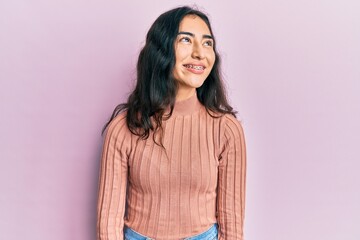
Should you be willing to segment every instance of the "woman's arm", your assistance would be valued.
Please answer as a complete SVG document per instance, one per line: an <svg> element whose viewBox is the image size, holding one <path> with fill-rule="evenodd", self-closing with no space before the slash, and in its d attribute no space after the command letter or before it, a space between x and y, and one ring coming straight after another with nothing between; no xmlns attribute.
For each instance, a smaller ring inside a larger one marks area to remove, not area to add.
<svg viewBox="0 0 360 240"><path fill-rule="evenodd" d="M218 213L217 217L219 226L219 240L243 240L244 238L243 228L244 224L245 198L246 174L246 149L244 133L242 127L237 119L230 115L226 115L224 123L224 134L222 143L223 149L219 161L217 209Z"/></svg>
<svg viewBox="0 0 360 240"><path fill-rule="evenodd" d="M112 121L107 130L104 142L102 154L99 181L98 201L97 208L97 240L123 240L123 235L124 217L126 196L127 176L127 171L128 167L127 162L127 142L125 139L127 129L125 120L123 117L119 116Z"/></svg>

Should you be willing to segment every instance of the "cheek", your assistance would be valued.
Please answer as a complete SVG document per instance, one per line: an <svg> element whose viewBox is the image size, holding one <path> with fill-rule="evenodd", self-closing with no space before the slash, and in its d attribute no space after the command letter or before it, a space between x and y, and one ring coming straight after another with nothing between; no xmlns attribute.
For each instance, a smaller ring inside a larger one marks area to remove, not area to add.
<svg viewBox="0 0 360 240"><path fill-rule="evenodd" d="M216 57L215 58L215 54L213 51L209 56L208 60L209 58L209 65L212 67L214 65Z"/></svg>
<svg viewBox="0 0 360 240"><path fill-rule="evenodd" d="M215 51L212 49L207 49L206 52L206 58L207 58L209 62L214 62L215 58Z"/></svg>
<svg viewBox="0 0 360 240"><path fill-rule="evenodd" d="M189 51L189 49L185 47L178 47L176 50L175 54L177 63L181 64L181 60L182 61L188 57L191 51Z"/></svg>
<svg viewBox="0 0 360 240"><path fill-rule="evenodd" d="M215 54L216 53L214 53L212 58L211 61L212 61L211 64L213 67L216 59Z"/></svg>
<svg viewBox="0 0 360 240"><path fill-rule="evenodd" d="M214 64L216 58L215 53L213 50L212 55L212 60Z"/></svg>

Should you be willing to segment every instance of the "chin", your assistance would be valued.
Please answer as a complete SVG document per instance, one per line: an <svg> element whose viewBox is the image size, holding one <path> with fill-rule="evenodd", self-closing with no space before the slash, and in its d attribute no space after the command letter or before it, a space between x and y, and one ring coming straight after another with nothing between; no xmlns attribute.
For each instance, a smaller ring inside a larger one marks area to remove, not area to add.
<svg viewBox="0 0 360 240"><path fill-rule="evenodd" d="M186 85L193 88L197 88L202 86L204 82L205 81L191 81L190 83L189 81Z"/></svg>
<svg viewBox="0 0 360 240"><path fill-rule="evenodd" d="M194 84L193 84L195 88L199 88L200 87L204 84L205 80L203 80L199 81L194 82Z"/></svg>

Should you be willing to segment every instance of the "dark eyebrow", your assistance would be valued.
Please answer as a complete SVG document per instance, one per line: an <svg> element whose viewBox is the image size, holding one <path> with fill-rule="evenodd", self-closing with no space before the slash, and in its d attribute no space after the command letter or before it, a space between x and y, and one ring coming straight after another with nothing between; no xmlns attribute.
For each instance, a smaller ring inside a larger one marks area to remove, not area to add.
<svg viewBox="0 0 360 240"><path fill-rule="evenodd" d="M194 37L196 35L190 32L179 32L178 35L182 34L192 36L190 37ZM212 39L214 38L210 35L205 34L204 33L203 38Z"/></svg>

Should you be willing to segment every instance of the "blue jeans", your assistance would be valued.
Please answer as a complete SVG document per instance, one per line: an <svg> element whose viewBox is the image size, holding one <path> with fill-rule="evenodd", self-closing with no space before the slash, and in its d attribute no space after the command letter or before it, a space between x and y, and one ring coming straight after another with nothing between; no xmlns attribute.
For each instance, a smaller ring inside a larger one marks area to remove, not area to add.
<svg viewBox="0 0 360 240"><path fill-rule="evenodd" d="M217 223L214 223L209 229L204 232L197 235L185 238L182 240L213 240L218 239L218 232ZM124 231L124 239L127 240L152 240L151 238L144 236L134 231L134 230L130 228L125 226Z"/></svg>

